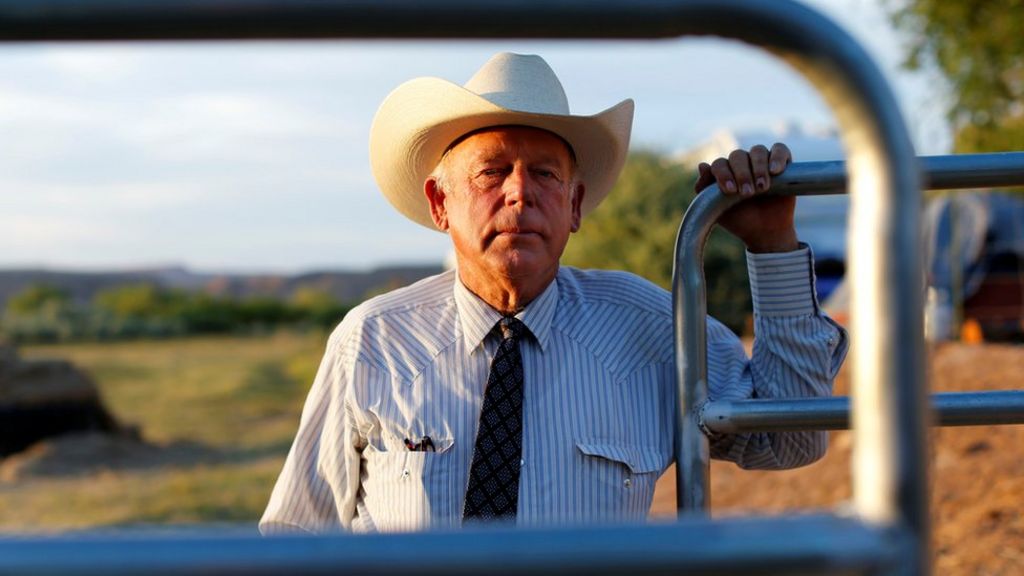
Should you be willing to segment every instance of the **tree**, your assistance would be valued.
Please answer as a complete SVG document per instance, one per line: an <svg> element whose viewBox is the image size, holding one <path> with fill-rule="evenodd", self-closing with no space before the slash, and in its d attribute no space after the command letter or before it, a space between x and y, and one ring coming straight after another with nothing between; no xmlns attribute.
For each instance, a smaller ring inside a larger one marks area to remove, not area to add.
<svg viewBox="0 0 1024 576"><path fill-rule="evenodd" d="M631 154L614 189L598 208L585 218L580 231L571 238L563 257L563 263L581 267L626 270L638 274L667 289L671 289L674 248L679 225L687 207L694 197L695 174L684 169L681 165L658 153L646 151ZM744 249L740 242L723 231L715 231L705 252L705 268L708 287L708 308L710 313L738 333L743 331L751 308Z"/></svg>
<svg viewBox="0 0 1024 576"><path fill-rule="evenodd" d="M119 286L98 292L94 298L94 305L98 308L108 311L119 316L131 317L167 318L175 315L184 297L150 283L139 283Z"/></svg>
<svg viewBox="0 0 1024 576"><path fill-rule="evenodd" d="M2 335L14 342L54 342L74 337L80 330L83 323L81 315L74 305L68 293L56 287L43 284L34 284L9 299L6 305L0 326Z"/></svg>
<svg viewBox="0 0 1024 576"><path fill-rule="evenodd" d="M116 286L99 292L93 298L91 330L90 337L103 339L116 338L163 337L183 334L187 330L181 318L181 311L187 304L188 297L184 292L168 290L151 283L140 283Z"/></svg>
<svg viewBox="0 0 1024 576"><path fill-rule="evenodd" d="M34 284L9 299L6 305L8 312L26 314L36 313L48 308L62 308L71 305L70 296L62 289L46 284Z"/></svg>
<svg viewBox="0 0 1024 576"><path fill-rule="evenodd" d="M328 292L310 287L300 287L292 295L290 299L290 306L294 309L296 316L312 326L324 329L330 329L337 325L352 307L344 305Z"/></svg>
<svg viewBox="0 0 1024 576"><path fill-rule="evenodd" d="M954 147L957 152L986 152L1024 149L1024 0L899 0L893 7L893 21L909 35L909 49L905 64L913 69L933 64L948 81L953 93L947 112L954 131Z"/></svg>

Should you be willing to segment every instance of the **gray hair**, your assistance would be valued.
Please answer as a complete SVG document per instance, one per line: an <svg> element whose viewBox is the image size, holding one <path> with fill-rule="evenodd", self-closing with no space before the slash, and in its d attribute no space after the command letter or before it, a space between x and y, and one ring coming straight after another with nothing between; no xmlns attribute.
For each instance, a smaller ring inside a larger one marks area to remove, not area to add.
<svg viewBox="0 0 1024 576"><path fill-rule="evenodd" d="M448 180L449 176L448 169L448 150L446 150L439 161L437 165L431 173L428 178L434 180L437 188L443 192L447 191L449 182Z"/></svg>

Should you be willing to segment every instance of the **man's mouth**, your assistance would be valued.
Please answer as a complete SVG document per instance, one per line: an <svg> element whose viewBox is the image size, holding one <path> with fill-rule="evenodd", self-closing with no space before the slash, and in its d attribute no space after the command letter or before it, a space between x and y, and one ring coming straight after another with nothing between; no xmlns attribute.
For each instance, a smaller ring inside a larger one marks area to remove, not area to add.
<svg viewBox="0 0 1024 576"><path fill-rule="evenodd" d="M502 230L497 231L496 236L539 236L539 233L528 229L523 229L516 228L512 229L508 229Z"/></svg>

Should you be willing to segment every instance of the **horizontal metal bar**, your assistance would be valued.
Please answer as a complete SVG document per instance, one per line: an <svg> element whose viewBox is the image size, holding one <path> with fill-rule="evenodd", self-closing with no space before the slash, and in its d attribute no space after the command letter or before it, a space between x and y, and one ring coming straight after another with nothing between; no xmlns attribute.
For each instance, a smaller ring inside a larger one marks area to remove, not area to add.
<svg viewBox="0 0 1024 576"><path fill-rule="evenodd" d="M997 187L1024 186L1024 152L945 155L918 157L924 189L940 190ZM846 161L827 161L822 162L801 162L791 165L784 174L773 178L771 192L777 194L814 195L845 194L847 184Z"/></svg>
<svg viewBox="0 0 1024 576"><path fill-rule="evenodd" d="M829 516L810 516L793 518L683 521L673 524L595 527L576 529L515 530L505 529L456 532L427 532L397 535L349 535L261 538L218 535L214 533L174 537L107 536L0 539L0 574L153 575L202 574L344 574L387 575L415 573L419 575L598 574L740 574L858 574L893 566L904 546L898 532L870 526L854 520Z"/></svg>
<svg viewBox="0 0 1024 576"><path fill-rule="evenodd" d="M923 188L937 190L994 187L1024 186L1024 152L1004 152L1006 153L965 154L921 157L923 180Z"/></svg>
<svg viewBox="0 0 1024 576"><path fill-rule="evenodd" d="M681 8L690 15L709 6L724 28L728 24L713 0L668 1L664 0L597 1L591 0L490 0L486 2L459 0L191 0L8 0L0 2L0 41L189 40L256 39L385 38L657 38L708 34L708 19L680 18ZM751 41L763 33L743 24L740 11L734 11L735 23Z"/></svg>
<svg viewBox="0 0 1024 576"><path fill-rule="evenodd" d="M778 400L768 399L733 401L713 401L706 404L701 414L701 425L717 433L846 429L850 428L849 413L849 398L844 397ZM935 417L932 424L939 426L962 426L1024 424L1024 390L934 394L931 398Z"/></svg>

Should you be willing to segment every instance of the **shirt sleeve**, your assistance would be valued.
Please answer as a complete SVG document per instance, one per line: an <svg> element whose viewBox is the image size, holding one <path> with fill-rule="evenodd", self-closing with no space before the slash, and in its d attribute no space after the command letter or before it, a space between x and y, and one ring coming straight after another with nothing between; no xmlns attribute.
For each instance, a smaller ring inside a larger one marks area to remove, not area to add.
<svg viewBox="0 0 1024 576"><path fill-rule="evenodd" d="M259 531L264 535L301 532L318 533L349 529L354 516L361 461L361 446L357 426L345 400L351 379L358 376L358 370L339 351L336 333L329 343L304 407L298 431L259 524Z"/></svg>
<svg viewBox="0 0 1024 576"><path fill-rule="evenodd" d="M802 245L800 249L789 253L746 254L753 300L755 337L752 357L748 359L741 343L726 327L710 318L708 325L708 364L709 398L713 400L735 400L757 398L827 397L831 395L833 380L844 360L848 347L846 331L825 315L816 301L812 257L809 247ZM727 435L709 434L711 457L733 461L745 469L783 469L809 464L824 455L828 438L826 430L792 432L750 433Z"/></svg>

